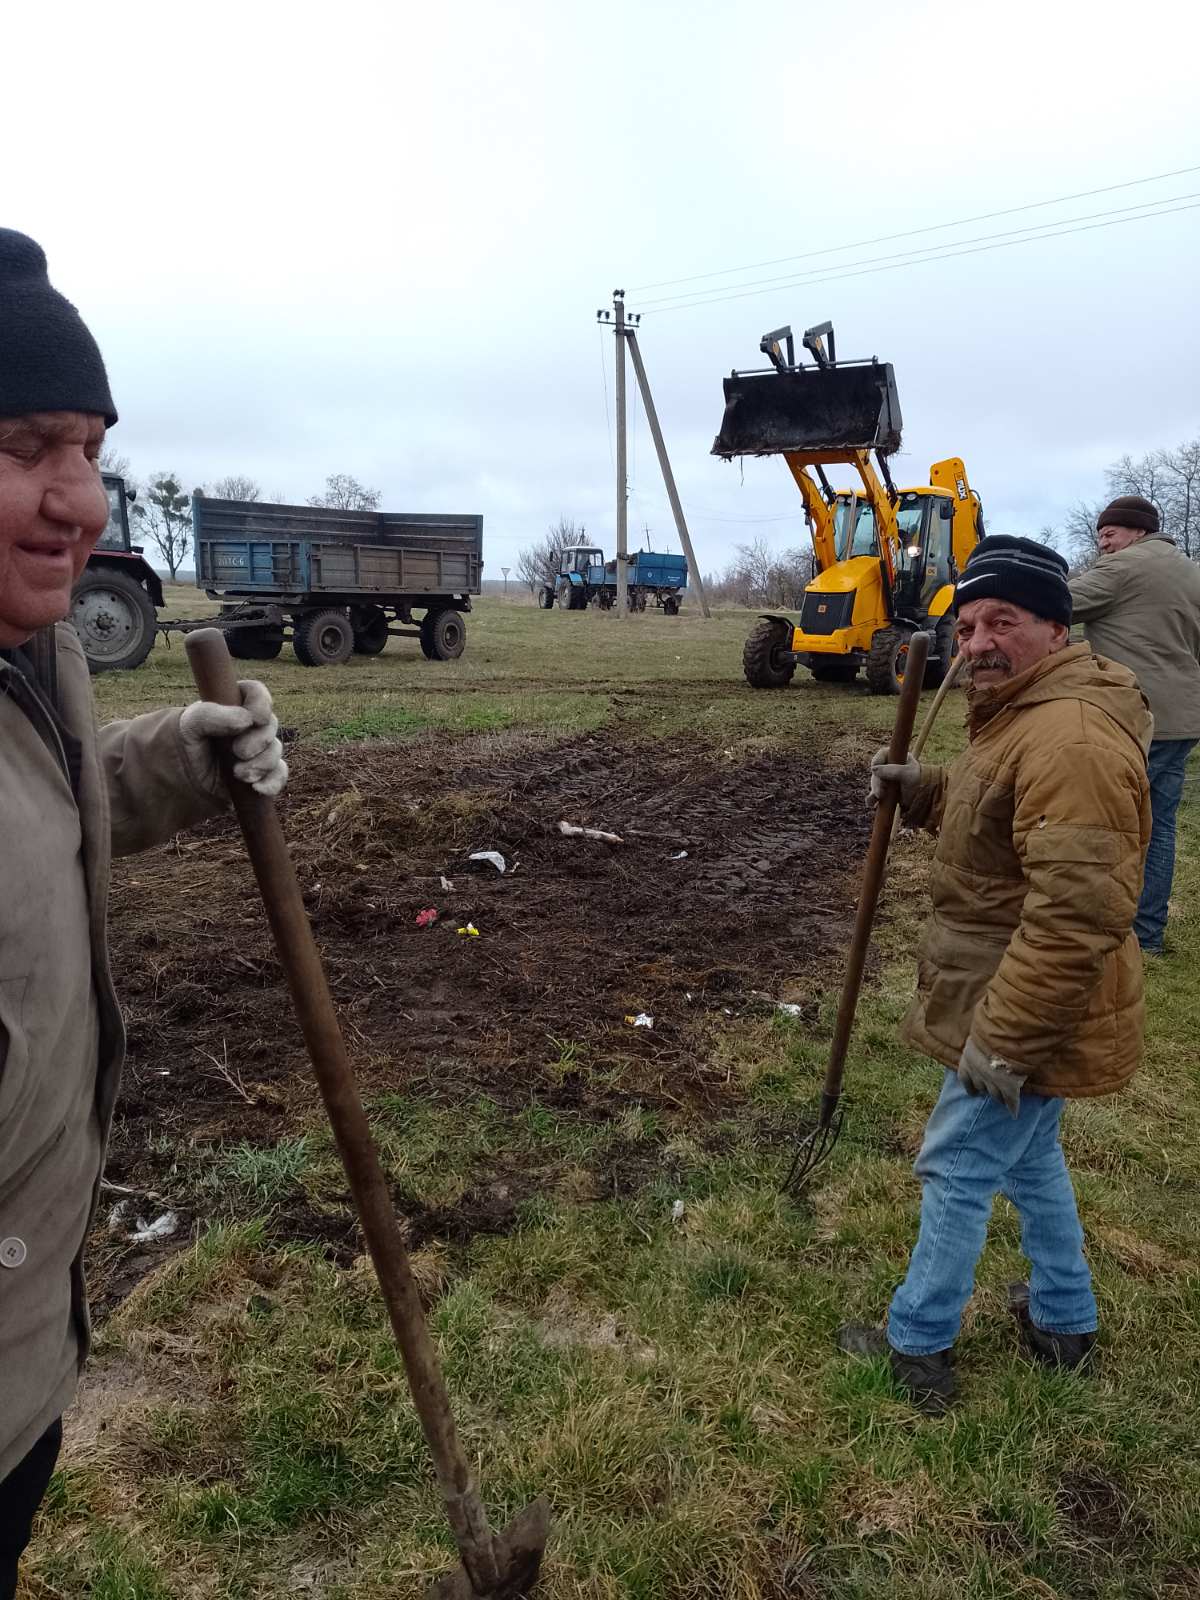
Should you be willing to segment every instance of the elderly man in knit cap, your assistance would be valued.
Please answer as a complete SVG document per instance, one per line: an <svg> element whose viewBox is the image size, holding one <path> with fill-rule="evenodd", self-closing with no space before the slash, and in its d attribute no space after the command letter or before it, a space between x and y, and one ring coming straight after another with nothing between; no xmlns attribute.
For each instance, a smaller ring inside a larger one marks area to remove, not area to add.
<svg viewBox="0 0 1200 1600"><path fill-rule="evenodd" d="M107 522L108 504L97 463L105 432L118 420L99 349L75 308L51 286L42 249L22 234L0 229L0 818L0 1215L0 1600L11 1600L18 1561L59 1450L62 1413L71 1401L90 1338L81 1253L95 1211L105 1146L122 1064L124 1037L109 970L104 921L110 857L147 848L218 811L224 802L210 739L232 736L238 777L265 793L279 793L287 777L269 695L261 684L244 683L242 708L199 703L109 724L97 732L85 659L67 617L73 587Z"/></svg>
<svg viewBox="0 0 1200 1600"><path fill-rule="evenodd" d="M956 634L967 680L967 750L948 767L889 763L883 750L872 761L872 793L896 783L906 822L938 836L931 876L932 913L920 943L916 995L904 1022L904 1036L945 1068L943 1085L915 1166L923 1185L919 1235L904 1281L893 1296L886 1330L849 1325L838 1338L853 1353L887 1355L897 1381L921 1410L943 1411L956 1396L952 1354L997 1192L1006 1195L1019 1212L1030 1279L1009 1289L1024 1348L1035 1361L1071 1368L1087 1361L1098 1320L1073 1191L1058 1134L1065 1099L1115 1093L1141 1063L1143 1028L1142 965L1132 928L1151 823L1145 754L1152 724L1132 672L1069 642L1071 600L1063 558L1030 540L993 535L978 542L956 587Z"/></svg>
<svg viewBox="0 0 1200 1600"><path fill-rule="evenodd" d="M1160 529L1159 513L1151 501L1138 496L1119 496L1096 519L1100 558L1092 568L1070 579L1075 620L1084 623L1084 634L1097 653L1128 666L1136 675L1155 720L1148 764L1153 821L1143 887L1134 928L1144 952L1162 954L1175 861L1176 818L1188 759L1200 738L1200 565L1188 559Z"/></svg>

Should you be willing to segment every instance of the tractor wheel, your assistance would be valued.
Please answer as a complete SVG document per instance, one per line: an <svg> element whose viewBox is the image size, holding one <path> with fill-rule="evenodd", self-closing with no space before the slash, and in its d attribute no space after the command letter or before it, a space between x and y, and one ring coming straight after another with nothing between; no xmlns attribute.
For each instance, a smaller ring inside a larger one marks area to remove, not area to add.
<svg viewBox="0 0 1200 1600"><path fill-rule="evenodd" d="M543 587L538 589L537 598L537 605L539 609L548 610L553 608L555 599L554 590L548 587Z"/></svg>
<svg viewBox="0 0 1200 1600"><path fill-rule="evenodd" d="M566 611L576 610L575 593L574 586L565 582L559 589L557 595L557 604L559 609Z"/></svg>
<svg viewBox="0 0 1200 1600"><path fill-rule="evenodd" d="M422 650L427 659L444 661L458 659L465 649L466 637L465 619L458 611L451 609L427 612L420 626L420 642Z"/></svg>
<svg viewBox="0 0 1200 1600"><path fill-rule="evenodd" d="M259 626L228 629L224 635L231 657L242 660L267 661L276 659L281 652L284 640L283 628L278 627Z"/></svg>
<svg viewBox="0 0 1200 1600"><path fill-rule="evenodd" d="M926 687L937 688L941 686L958 652L956 631L953 616L947 616L939 620L934 631L934 646L938 659L929 661L926 668L924 683Z"/></svg>
<svg viewBox="0 0 1200 1600"><path fill-rule="evenodd" d="M354 652L363 655L378 655L385 649L389 636L387 615L380 606L357 606L351 608L350 617L354 640Z"/></svg>
<svg viewBox="0 0 1200 1600"><path fill-rule="evenodd" d="M872 694L898 694L903 680L911 635L907 629L891 626L878 630L873 637L866 667L867 681Z"/></svg>
<svg viewBox="0 0 1200 1600"><path fill-rule="evenodd" d="M764 618L759 621L746 640L743 651L743 673L750 686L756 688L784 688L792 681L796 668L795 660L781 660L781 653L787 649L790 641L790 631L785 624Z"/></svg>
<svg viewBox="0 0 1200 1600"><path fill-rule="evenodd" d="M293 648L296 656L303 666L314 667L345 663L354 651L354 631L345 611L334 609L301 612L295 619L293 625Z"/></svg>
<svg viewBox="0 0 1200 1600"><path fill-rule="evenodd" d="M858 677L859 665L855 660L830 660L812 663L809 668L814 679L821 683L847 684L853 682Z"/></svg>
<svg viewBox="0 0 1200 1600"><path fill-rule="evenodd" d="M76 629L91 673L135 668L143 662L153 646L156 632L156 610L145 588L128 574L102 566L85 570L73 591L70 619Z"/></svg>

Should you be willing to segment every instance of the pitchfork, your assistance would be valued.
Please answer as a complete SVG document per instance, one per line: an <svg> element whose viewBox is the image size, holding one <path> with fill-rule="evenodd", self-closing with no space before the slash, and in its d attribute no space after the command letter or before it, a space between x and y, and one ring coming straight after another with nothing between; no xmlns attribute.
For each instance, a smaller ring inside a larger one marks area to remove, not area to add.
<svg viewBox="0 0 1200 1600"><path fill-rule="evenodd" d="M795 1197L834 1148L842 1130L846 1110L841 1101L845 1064L878 900L883 883L890 840L899 798L898 785L886 784L876 807L831 1049L815 1124L799 1141L782 1188ZM930 634L916 631L910 638L888 758L889 763L903 763L907 758L930 645Z"/></svg>

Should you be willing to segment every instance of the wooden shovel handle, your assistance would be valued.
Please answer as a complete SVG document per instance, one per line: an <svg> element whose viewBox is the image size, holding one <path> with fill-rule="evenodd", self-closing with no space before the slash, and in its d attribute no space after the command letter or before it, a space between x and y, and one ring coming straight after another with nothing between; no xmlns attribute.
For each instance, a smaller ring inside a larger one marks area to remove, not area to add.
<svg viewBox="0 0 1200 1600"><path fill-rule="evenodd" d="M403 1356L409 1386L433 1460L449 1518L465 1566L478 1587L498 1582L493 1540L485 1512L471 1479L450 1409L449 1398L378 1154L371 1134L274 802L232 776L233 756L225 741L220 741L217 754L241 829L279 956L395 1335ZM241 705L241 694L223 632L210 627L187 634L185 647L200 698L224 705Z"/></svg>
<svg viewBox="0 0 1200 1600"><path fill-rule="evenodd" d="M877 805L863 875L841 997L822 1094L819 1123L823 1127L832 1119L842 1088L845 1065L877 905L884 878L888 850L899 797L897 784L887 784ZM907 758L930 645L930 634L918 631L911 636L888 755L889 763L902 764Z"/></svg>

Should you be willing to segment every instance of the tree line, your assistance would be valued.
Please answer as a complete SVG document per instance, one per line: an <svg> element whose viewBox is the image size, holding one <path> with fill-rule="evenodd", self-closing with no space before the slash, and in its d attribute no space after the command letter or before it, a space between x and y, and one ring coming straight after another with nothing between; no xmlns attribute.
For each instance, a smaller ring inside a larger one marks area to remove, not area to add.
<svg viewBox="0 0 1200 1600"><path fill-rule="evenodd" d="M172 583L193 548L191 494L183 490L180 473L164 470L153 473L142 483L134 477L129 459L107 447L101 452L100 465L104 472L121 476L136 495L129 508L132 535L152 546L167 567ZM382 491L361 485L352 475L339 473L328 476L323 491L306 499L307 505L342 510L377 510ZM254 502L264 499L260 484L245 475L229 475L202 486L201 493L212 498ZM271 503L287 503L286 495L280 492L271 497Z"/></svg>

